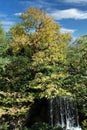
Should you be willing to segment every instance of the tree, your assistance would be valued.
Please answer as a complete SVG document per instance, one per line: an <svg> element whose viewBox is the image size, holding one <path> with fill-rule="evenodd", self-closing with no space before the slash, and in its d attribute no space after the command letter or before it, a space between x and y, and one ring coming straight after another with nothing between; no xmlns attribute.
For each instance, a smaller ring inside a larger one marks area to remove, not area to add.
<svg viewBox="0 0 87 130"><path fill-rule="evenodd" d="M63 83L64 85L67 89L68 90L75 95L76 99L77 99L79 108L79 112L84 116L82 118L81 116L81 121L86 118L87 120L87 35L85 36L83 36L77 39L72 45L68 47L67 57L68 67L68 74Z"/></svg>
<svg viewBox="0 0 87 130"><path fill-rule="evenodd" d="M3 28L2 27L1 23L0 25L0 44L7 42L6 41L6 35Z"/></svg>
<svg viewBox="0 0 87 130"><path fill-rule="evenodd" d="M23 114L23 116L24 116L28 109L30 105L34 100L34 99L39 98L39 99L45 97L47 98L54 97L57 95L70 95L66 89L62 84L63 81L67 75L66 58L66 47L72 37L68 34L62 34L60 31L60 25L55 22L54 19L47 15L46 12L40 10L35 8L31 8L24 12L21 16L22 22L19 23L12 27L10 31L11 38L11 42L9 46L8 57L10 54L10 58L11 62L5 66L5 72L3 76L4 81L4 85L1 81L1 86L3 85L5 89L1 87L2 93L1 91L2 96L7 100L1 100L2 105L3 103L5 114L9 113L9 115L21 118Z"/></svg>
<svg viewBox="0 0 87 130"><path fill-rule="evenodd" d="M9 58L5 57L6 50L8 49L8 40L6 36L6 33L4 32L4 28L3 30L1 23L0 26L0 69L2 67L3 69L5 65L9 62Z"/></svg>
<svg viewBox="0 0 87 130"><path fill-rule="evenodd" d="M67 93L66 92L66 90L62 89L62 85L61 83L66 74L65 63L66 65L66 47L69 42L71 38L71 36L70 35L65 33L65 34L60 33L60 25L55 22L54 19L47 15L46 12L40 10L36 8L31 8L29 9L21 15L22 23L19 24L15 26L10 30L13 40L11 44L11 47L15 55L21 55L28 58L30 63L29 71L31 74L31 79L33 80L29 80L28 84L26 84L27 88L37 92L39 92L40 90L39 96L40 98L42 93L43 96L51 96L51 93L55 93L57 92L63 94Z"/></svg>
<svg viewBox="0 0 87 130"><path fill-rule="evenodd" d="M16 47L18 43L18 42L17 42L18 37L20 37L18 38L22 40L19 40L18 41L20 41L21 43L22 44L26 46L26 44L31 47L32 47L32 48L34 52L38 51L42 49L42 50L46 49L50 46L53 46L54 43L59 43L64 42L62 43L66 44L70 41L71 37L69 34L61 34L60 31L60 25L55 22L54 19L47 15L45 11L42 10L42 11L36 8L29 8L26 12L22 13L22 14L20 18L22 19L22 23L18 24L11 29L10 32L13 37L14 41L13 39L13 49L14 47L14 43ZM21 47L21 46L19 43L19 46L20 49ZM26 41L25 39L27 39L27 43ZM23 39L22 38L23 35ZM25 42L21 42L23 41ZM16 35L16 38L15 37Z"/></svg>

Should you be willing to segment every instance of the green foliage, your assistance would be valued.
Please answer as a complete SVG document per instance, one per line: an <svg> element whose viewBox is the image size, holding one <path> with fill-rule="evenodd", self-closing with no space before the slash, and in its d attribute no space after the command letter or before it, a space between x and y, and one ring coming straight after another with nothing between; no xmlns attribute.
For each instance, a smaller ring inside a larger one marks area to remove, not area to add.
<svg viewBox="0 0 87 130"><path fill-rule="evenodd" d="M9 124L8 123L4 123L0 125L0 130L8 130L9 128Z"/></svg>
<svg viewBox="0 0 87 130"><path fill-rule="evenodd" d="M73 88L72 89L71 91L78 97L78 101L79 99L81 103L81 101L84 102L86 101L87 85L87 41L85 42L84 43L85 39L83 37L83 42L81 44L77 44L77 46L73 46L75 47L68 49L71 51L67 54L69 55L68 58L69 68L68 66L69 77L67 79L69 80L67 80L69 85L71 85L69 86Z"/></svg>
<svg viewBox="0 0 87 130"><path fill-rule="evenodd" d="M72 37L68 34L61 34L60 31L60 25L55 22L54 19L47 15L46 12L40 10L36 8L30 8L25 12L21 15L22 23L18 24L11 28L10 32L12 36L12 42L10 45L11 50L12 48L13 54L16 57L14 61L12 61L7 67L7 71L6 69L8 75L7 79L9 80L9 85L11 92L13 88L14 91L21 91L25 92L28 91L28 92L32 91L34 98L51 97L49 96L63 95L70 94L63 88L61 83L64 78L66 75L66 46L69 42L71 38ZM33 33L32 31L33 28ZM10 72L9 70L10 67Z"/></svg>
<svg viewBox="0 0 87 130"><path fill-rule="evenodd" d="M32 104L36 98L44 98L42 97L48 98L57 96L74 95L78 101L79 107L81 104L81 113L87 116L87 79L87 37L86 35L76 40L77 41L70 46L67 46L71 39L71 36L68 34L62 34L60 31L60 25L55 22L54 19L47 15L46 12L40 10L36 8L29 8L26 12L22 13L21 17L22 21L11 28L9 32L11 36L10 45L6 35L1 26L0 27L0 118L8 115L13 122L15 122L14 119L18 118L19 121L15 123L15 127L16 126L20 128L23 124L23 116L26 120L26 116ZM44 123L41 124L37 123L30 128L30 130L56 130L60 128L53 128ZM28 128L23 128L26 129Z"/></svg>
<svg viewBox="0 0 87 130"><path fill-rule="evenodd" d="M6 41L6 35L3 29L1 23L0 25L0 44L4 43L5 45Z"/></svg>
<svg viewBox="0 0 87 130"><path fill-rule="evenodd" d="M87 127L87 119L86 119L85 120L84 119L82 123L84 127Z"/></svg>
<svg viewBox="0 0 87 130"><path fill-rule="evenodd" d="M8 57L5 57L5 54L8 48L8 40L6 36L6 34L3 29L1 23L0 26L0 69L1 67L4 68L4 66L10 62Z"/></svg>
<svg viewBox="0 0 87 130"><path fill-rule="evenodd" d="M39 123L35 123L31 128L26 128L26 127L19 130L62 130L64 129L60 127L54 128L47 124L43 122L37 122Z"/></svg>
<svg viewBox="0 0 87 130"><path fill-rule="evenodd" d="M63 83L64 85L67 89L68 90L75 95L76 98L78 102L79 110L79 112L85 117L82 119L85 119L87 115L87 36L82 36L82 37L76 40L72 45L68 47L67 59L68 63L68 74L66 78Z"/></svg>

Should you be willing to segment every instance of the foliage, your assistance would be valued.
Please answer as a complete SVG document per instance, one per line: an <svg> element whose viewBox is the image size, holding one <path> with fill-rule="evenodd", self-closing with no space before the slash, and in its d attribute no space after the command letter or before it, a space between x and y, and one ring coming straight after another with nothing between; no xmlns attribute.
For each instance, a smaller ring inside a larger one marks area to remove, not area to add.
<svg viewBox="0 0 87 130"><path fill-rule="evenodd" d="M85 119L82 123L84 127L87 127L87 119Z"/></svg>
<svg viewBox="0 0 87 130"><path fill-rule="evenodd" d="M0 128L2 130L8 130L9 128L9 124L7 122L2 124L1 123Z"/></svg>
<svg viewBox="0 0 87 130"><path fill-rule="evenodd" d="M18 24L11 28L10 32L12 36L12 42L10 45L11 50L12 48L13 54L17 57L14 64L14 60L8 67L12 68L11 69L10 71L5 73L10 73L7 75L10 76L11 74L11 80L8 78L12 83L10 81L11 85L9 86L16 86L12 88L16 91L31 91L35 93L34 96L38 98L45 97L50 97L53 92L53 96L60 94L64 95L68 94L66 90L63 89L61 83L63 79L66 75L66 46L69 42L71 38L72 37L68 34L61 34L60 31L60 25L55 22L54 19L47 15L46 12L40 10L36 8L30 8L25 12L21 14L22 23ZM20 59L21 57L21 63L20 61L19 63ZM53 82L54 79L54 84ZM17 90L16 88L17 85Z"/></svg>
<svg viewBox="0 0 87 130"><path fill-rule="evenodd" d="M22 44L23 45L27 46L27 45L32 49L34 53L39 51L42 50L42 51L49 48L50 49L49 47L56 47L57 45L53 43L62 43L67 44L70 40L71 38L69 34L61 34L60 31L60 25L55 22L54 19L47 15L46 12L40 10L36 8L29 8L26 12L22 13L21 17L22 21L22 23L18 24L11 28L13 29L10 30L11 36L12 34L13 41L11 45L13 49L13 52L15 48L14 48L14 44L16 44L15 46L16 46L19 48L15 51L17 51L23 47ZM21 43L22 45L20 45Z"/></svg>
<svg viewBox="0 0 87 130"><path fill-rule="evenodd" d="M4 67L8 62L9 64L9 58L7 57L5 57L6 50L8 49L8 40L6 36L6 34L3 29L1 23L0 25L0 68L4 68Z"/></svg>
<svg viewBox="0 0 87 130"><path fill-rule="evenodd" d="M75 95L78 102L79 112L83 115L84 115L82 120L81 118L81 121L85 119L87 119L87 36L82 36L82 37L78 39L70 46L69 45L67 52L69 53L67 53L68 69L68 75L64 81L63 83L69 91Z"/></svg>
<svg viewBox="0 0 87 130"><path fill-rule="evenodd" d="M54 128L47 124L43 122L37 122L39 123L35 123L31 128L26 128L26 127L22 129L19 130L62 130L64 129L60 127Z"/></svg>
<svg viewBox="0 0 87 130"><path fill-rule="evenodd" d="M74 95L78 101L80 107L81 113L85 116L87 116L87 79L87 37L86 35L78 39L74 43L69 46L68 45L71 39L70 35L66 33L65 34L60 32L60 25L54 21L54 19L49 16L42 10L35 8L30 8L20 16L21 22L17 24L10 29L9 34L11 37L9 41L6 36L6 35L1 26L0 27L0 119L7 119L10 121L6 123L11 124L11 120L14 125L15 123L15 128L20 128L23 124L27 117L28 112L32 104L36 98L44 98L42 97L48 98L57 96ZM46 124L42 124L35 123L30 129L44 130L49 129L55 130L58 128L52 128Z"/></svg>

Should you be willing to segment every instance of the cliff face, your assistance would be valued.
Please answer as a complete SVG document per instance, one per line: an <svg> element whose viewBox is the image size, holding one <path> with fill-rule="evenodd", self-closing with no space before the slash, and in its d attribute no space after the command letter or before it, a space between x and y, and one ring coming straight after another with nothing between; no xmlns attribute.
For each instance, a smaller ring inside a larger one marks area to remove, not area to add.
<svg viewBox="0 0 87 130"><path fill-rule="evenodd" d="M49 102L48 104L49 101L45 98L44 98L40 100L35 100L35 101L32 105L30 110L29 111L26 122L26 126L28 127L32 126L35 122L44 122L49 123Z"/></svg>

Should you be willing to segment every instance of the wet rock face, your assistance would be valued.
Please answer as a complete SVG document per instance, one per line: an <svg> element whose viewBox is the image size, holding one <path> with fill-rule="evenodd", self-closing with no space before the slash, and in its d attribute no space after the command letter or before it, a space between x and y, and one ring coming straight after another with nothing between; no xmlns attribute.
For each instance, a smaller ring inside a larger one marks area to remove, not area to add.
<svg viewBox="0 0 87 130"><path fill-rule="evenodd" d="M26 126L28 127L32 126L35 122L44 122L49 123L49 107L48 100L44 98L43 99L37 100L36 99L33 105L32 105L30 110L29 111L28 117L26 122Z"/></svg>

